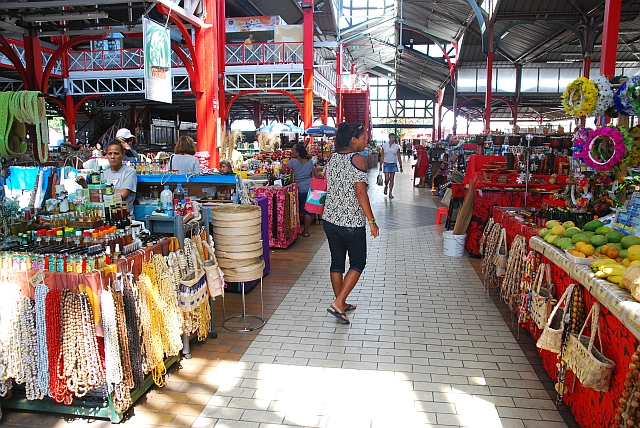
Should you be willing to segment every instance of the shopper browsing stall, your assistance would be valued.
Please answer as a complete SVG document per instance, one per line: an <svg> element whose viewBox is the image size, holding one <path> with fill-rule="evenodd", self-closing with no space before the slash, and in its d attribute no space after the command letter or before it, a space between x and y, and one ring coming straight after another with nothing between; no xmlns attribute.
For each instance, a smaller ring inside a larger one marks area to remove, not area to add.
<svg viewBox="0 0 640 428"><path fill-rule="evenodd" d="M195 142L190 136L181 136L176 143L173 154L169 162L169 170L177 170L179 174L196 173L200 173L201 171L198 159L194 156L196 151Z"/></svg>
<svg viewBox="0 0 640 428"><path fill-rule="evenodd" d="M396 141L396 134L390 133L388 143L383 144L381 154L381 161L379 169L384 173L384 194L389 196L390 199L395 198L392 194L394 185L395 173L398 172L398 164L399 166L399 171L403 172L402 163L402 159L400 153L400 148Z"/></svg>
<svg viewBox="0 0 640 428"><path fill-rule="evenodd" d="M300 144L295 144L291 151L291 160L286 164L293 170L294 176L294 182L298 184L299 204L299 209L303 230L298 234L304 237L309 237L309 228L315 215L305 210L303 201L306 200L314 170L314 164L310 161L310 157L305 147Z"/></svg>
<svg viewBox="0 0 640 428"><path fill-rule="evenodd" d="M227 175L232 175L233 173L233 169L230 162L226 160L221 160L219 166L219 170L220 174Z"/></svg>
<svg viewBox="0 0 640 428"><path fill-rule="evenodd" d="M328 311L345 325L350 322L344 312L356 309L354 305L346 304L346 299L355 286L366 264L366 226L368 222L373 238L379 236L379 230L372 212L367 192L367 174L365 157L357 153L363 150L366 144L366 132L363 125L358 123L341 123L338 128L335 144L336 151L330 159L326 167L327 185L327 194L323 218L323 226L328 240L331 256L330 277L335 298ZM349 270L344 276L346 257L348 253L350 263Z"/></svg>
<svg viewBox="0 0 640 428"><path fill-rule="evenodd" d="M411 166L415 169L414 184L415 182L415 177L419 178L419 183L414 185L414 187L424 188L426 185L426 178L429 162L429 157L425 148L418 142L414 142L413 144L417 154L417 163Z"/></svg>

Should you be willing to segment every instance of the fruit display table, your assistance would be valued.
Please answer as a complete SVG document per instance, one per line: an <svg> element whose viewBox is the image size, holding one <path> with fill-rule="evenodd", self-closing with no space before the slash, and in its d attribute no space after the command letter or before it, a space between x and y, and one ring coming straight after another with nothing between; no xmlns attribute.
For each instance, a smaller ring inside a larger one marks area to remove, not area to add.
<svg viewBox="0 0 640 428"><path fill-rule="evenodd" d="M584 288L585 311L588 312L597 300L602 306L600 321L603 354L616 363L608 392L599 392L582 386L574 377L573 372L567 371L565 386L569 388L563 398L580 426L591 428L613 426L619 399L623 390L631 354L633 354L640 338L640 303L631 297L628 291L616 286L608 281L596 278L589 266L572 263L561 249L546 242L539 236L537 230L523 223L521 219L502 208L496 207L492 210L494 221L501 224L507 230L507 239L509 246L516 235L521 235L526 237L532 249L542 254L544 263L550 264L555 288L555 297L558 298L570 284L582 284ZM537 348L545 370L555 383L557 379L557 354ZM536 341L542 333L531 320L523 325L531 334Z"/></svg>

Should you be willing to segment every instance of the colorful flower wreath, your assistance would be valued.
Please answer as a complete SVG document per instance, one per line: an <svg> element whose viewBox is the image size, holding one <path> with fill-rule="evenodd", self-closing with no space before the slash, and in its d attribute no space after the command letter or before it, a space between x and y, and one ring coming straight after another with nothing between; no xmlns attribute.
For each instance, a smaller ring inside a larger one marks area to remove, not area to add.
<svg viewBox="0 0 640 428"><path fill-rule="evenodd" d="M585 77L579 77L568 85L562 96L562 104L567 114L574 117L579 117L586 116L592 112L596 106L598 98L598 91L594 83L589 79Z"/></svg>
<svg viewBox="0 0 640 428"><path fill-rule="evenodd" d="M587 157L588 150L586 150L586 146L587 140L589 133L593 130L590 128L586 128L582 127L577 129L574 135L573 142L572 155L575 160L585 161L585 157Z"/></svg>
<svg viewBox="0 0 640 428"><path fill-rule="evenodd" d="M633 143L625 129L608 126L605 126L592 131L588 135L584 149L583 161L589 166L597 171L607 171L619 165L623 160L628 150ZM602 152L606 149L602 147L601 139L609 140L613 145L613 149L609 157L605 160Z"/></svg>
<svg viewBox="0 0 640 428"><path fill-rule="evenodd" d="M594 78L593 81L597 87L598 91L598 97L595 108L591 114L591 116L596 117L603 116L607 110L613 103L613 90L611 85L608 79L601 75Z"/></svg>
<svg viewBox="0 0 640 428"><path fill-rule="evenodd" d="M634 76L628 80L624 86L621 86L619 93L619 97L621 105L627 115L640 115L640 76Z"/></svg>
<svg viewBox="0 0 640 428"><path fill-rule="evenodd" d="M620 97L622 93L622 92L626 91L626 81L621 83L614 97L614 105L616 109L619 114L627 115L627 113L623 104Z"/></svg>

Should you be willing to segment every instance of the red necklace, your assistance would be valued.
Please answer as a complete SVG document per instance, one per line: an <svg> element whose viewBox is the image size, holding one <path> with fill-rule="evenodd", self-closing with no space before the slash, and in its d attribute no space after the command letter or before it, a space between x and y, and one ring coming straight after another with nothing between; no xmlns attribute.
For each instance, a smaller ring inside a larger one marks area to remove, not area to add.
<svg viewBox="0 0 640 428"><path fill-rule="evenodd" d="M64 372L61 366L62 362L60 353L61 351L61 321L60 317L61 307L61 291L53 289L46 296L45 314L46 313L48 358L49 362L50 392L52 398L59 403L65 402L70 392L67 387L65 378L58 374Z"/></svg>

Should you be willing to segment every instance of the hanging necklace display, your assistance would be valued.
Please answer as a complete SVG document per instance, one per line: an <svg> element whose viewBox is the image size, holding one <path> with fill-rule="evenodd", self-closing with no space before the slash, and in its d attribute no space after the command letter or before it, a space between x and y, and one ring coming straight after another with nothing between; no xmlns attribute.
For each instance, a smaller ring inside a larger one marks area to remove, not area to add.
<svg viewBox="0 0 640 428"><path fill-rule="evenodd" d="M38 381L39 387L43 394L49 395L49 371L48 362L49 360L47 344L46 306L46 299L49 289L43 282L36 286L35 293L35 308L38 357Z"/></svg>
<svg viewBox="0 0 640 428"><path fill-rule="evenodd" d="M63 359L61 355L62 328L61 319L62 291L54 289L48 292L45 300L47 327L46 333L47 337L49 380L49 396L59 403L71 404L72 399L71 394L67 387L66 380L64 376Z"/></svg>
<svg viewBox="0 0 640 428"><path fill-rule="evenodd" d="M105 375L108 391L112 392L115 385L121 383L123 378L121 361L120 356L120 350L116 317L115 304L110 289L103 290L100 298L104 337L105 361Z"/></svg>
<svg viewBox="0 0 640 428"><path fill-rule="evenodd" d="M15 378L16 383L25 383L26 395L27 400L38 400L43 398L44 396L39 387L38 380L37 365L38 352L36 340L35 317L34 302L29 298L20 294L16 314L16 331L13 333L18 335L18 354L15 356L21 360L23 378L19 380Z"/></svg>
<svg viewBox="0 0 640 428"><path fill-rule="evenodd" d="M502 298L513 313L517 313L521 303L522 292L521 288L523 275L525 270L525 262L528 246L526 240L523 236L516 235L513 240L509 257L507 263L507 267L505 275L501 284L501 292Z"/></svg>
<svg viewBox="0 0 640 428"><path fill-rule="evenodd" d="M127 273L125 276L125 282L123 294L124 309L125 313L127 335L129 346L129 351L134 388L138 389L142 387L144 383L144 377L141 332L140 317L138 316L137 305L138 298L137 288L132 274Z"/></svg>
<svg viewBox="0 0 640 428"><path fill-rule="evenodd" d="M614 419L616 423L612 428L623 428L638 427L640 422L640 347L639 345L631 356L631 361L628 366L629 371L625 374L624 388L618 401L618 405Z"/></svg>

